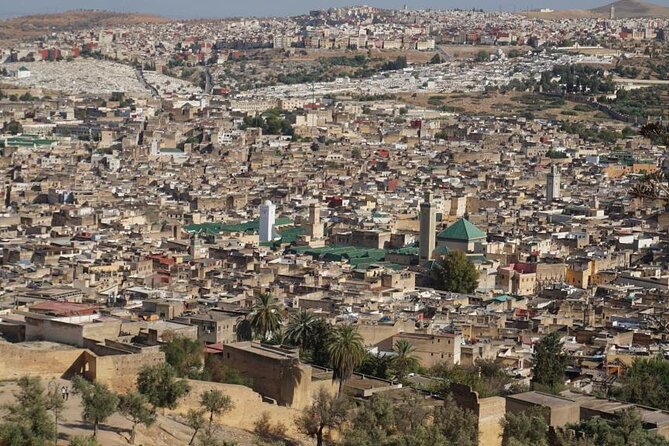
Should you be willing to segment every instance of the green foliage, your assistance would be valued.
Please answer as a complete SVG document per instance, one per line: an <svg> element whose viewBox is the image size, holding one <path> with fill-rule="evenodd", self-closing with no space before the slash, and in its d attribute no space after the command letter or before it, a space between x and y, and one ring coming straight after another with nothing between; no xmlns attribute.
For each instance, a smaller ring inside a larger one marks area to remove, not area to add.
<svg viewBox="0 0 669 446"><path fill-rule="evenodd" d="M161 350L165 353L165 361L172 366L180 377L196 378L200 375L200 371L202 367L202 359L204 346L200 341L188 338L184 336L176 336L165 345L161 346Z"/></svg>
<svg viewBox="0 0 669 446"><path fill-rule="evenodd" d="M416 372L420 366L420 362L415 355L415 349L408 340L400 339L395 344L393 347L393 351L395 355L392 359L391 364L394 376L398 381L405 382L409 373Z"/></svg>
<svg viewBox="0 0 669 446"><path fill-rule="evenodd" d="M252 379L243 376L235 369L226 365L223 359L216 355L207 355L205 362L204 371L201 377L205 380L220 383L240 385L251 387L252 385Z"/></svg>
<svg viewBox="0 0 669 446"><path fill-rule="evenodd" d="M553 393L558 393L564 387L565 371L567 364L567 357L562 348L561 336L557 331L544 337L535 347L535 351L533 357L534 364L532 382L533 387Z"/></svg>
<svg viewBox="0 0 669 446"><path fill-rule="evenodd" d="M407 60L405 56L398 56L395 61L388 61L383 64L380 68L381 71L388 71L401 70L408 67Z"/></svg>
<svg viewBox="0 0 669 446"><path fill-rule="evenodd" d="M444 395L448 395L450 392L451 385L455 383L470 386L472 390L478 393L480 398L495 396L502 396L506 394L505 388L512 380L496 362L489 360L478 360L475 366L464 366L458 365L452 366L445 364L438 365L432 368L431 375L439 378L443 380L443 384L437 390Z"/></svg>
<svg viewBox="0 0 669 446"><path fill-rule="evenodd" d="M669 125L664 125L660 123L650 123L641 127L639 134L651 140L654 144L665 145L669 145Z"/></svg>
<svg viewBox="0 0 669 446"><path fill-rule="evenodd" d="M312 325L311 334L306 343L302 352L303 358L316 365L323 367L330 367L330 357L328 347L331 343L333 332L333 328L326 320L318 318Z"/></svg>
<svg viewBox="0 0 669 446"><path fill-rule="evenodd" d="M189 427L194 431L190 440L188 444L191 445L193 444L197 435L201 429L205 426L206 422L204 416L204 410L189 409L185 417L185 424Z"/></svg>
<svg viewBox="0 0 669 446"><path fill-rule="evenodd" d="M516 414L511 412L507 412L501 423L503 428L502 446L548 446L548 426L542 409L536 409L525 412Z"/></svg>
<svg viewBox="0 0 669 446"><path fill-rule="evenodd" d="M3 127L3 131L4 133L8 133L12 135L16 135L24 132L21 124L17 121L12 120L4 125Z"/></svg>
<svg viewBox="0 0 669 446"><path fill-rule="evenodd" d="M322 446L324 435L326 429L335 429L341 426L345 422L347 414L348 403L344 396L335 397L329 394L322 388L314 400L312 405L304 409L302 413L295 421L298 430L309 437L316 438L318 446Z"/></svg>
<svg viewBox="0 0 669 446"><path fill-rule="evenodd" d="M204 411L209 413L209 429L211 429L214 417L230 411L235 407L230 397L217 390L210 390L210 391L202 393L200 399L200 406Z"/></svg>
<svg viewBox="0 0 669 446"><path fill-rule="evenodd" d="M473 446L478 445L478 421L473 413L456 405L450 397L446 399L442 408L433 408L424 404L423 399L411 392L400 402L394 403L382 394L376 394L357 409L348 430L344 432L341 446L393 446L397 445L416 446L442 446L446 445Z"/></svg>
<svg viewBox="0 0 669 446"><path fill-rule="evenodd" d="M173 409L177 407L178 400L188 394L190 387L186 380L177 380L177 374L174 368L168 364L160 364L162 365L147 366L142 369L139 374L137 380L137 385L139 392L146 396L151 404L156 408L166 408Z"/></svg>
<svg viewBox="0 0 669 446"><path fill-rule="evenodd" d="M611 75L606 76L604 69L588 65L576 64L570 65L555 65L552 70L542 73L540 84L544 92L559 90L567 93L578 94L586 93L593 95L615 92L616 88ZM553 81L552 78L559 78L559 81Z"/></svg>
<svg viewBox="0 0 669 446"><path fill-rule="evenodd" d="M291 136L295 133L289 120L281 116L281 110L268 110L261 115L245 117L241 126L242 130L249 128L261 128L263 133L269 135L284 135Z"/></svg>
<svg viewBox="0 0 669 446"><path fill-rule="evenodd" d="M600 129L594 126L588 126L581 122L574 122L564 121L561 126L561 130L568 133L577 134L583 139L588 141L609 143L613 143L625 136L621 132L605 129L600 130Z"/></svg>
<svg viewBox="0 0 669 446"><path fill-rule="evenodd" d="M475 62L485 62L490 60L490 54L488 51L484 50L480 50L476 55L474 59Z"/></svg>
<svg viewBox="0 0 669 446"><path fill-rule="evenodd" d="M669 95L669 88L665 86L653 86L655 87L644 88L633 90L619 90L615 99L610 100L602 97L598 102L603 102L610 106L614 111L634 118L661 117L666 116L667 112L667 98Z"/></svg>
<svg viewBox="0 0 669 446"><path fill-rule="evenodd" d="M35 377L22 377L17 382L19 389L15 395L16 403L6 406L7 413L4 418L5 422L0 427L0 444L11 446L39 446L53 440L56 433L56 426L48 413L49 399L39 378Z"/></svg>
<svg viewBox="0 0 669 446"><path fill-rule="evenodd" d="M336 66L361 67L366 66L368 61L367 56L360 54L353 57L339 56L327 58L322 60L325 64Z"/></svg>
<svg viewBox="0 0 669 446"><path fill-rule="evenodd" d="M473 293L478 287L478 272L473 263L469 261L464 253L460 251L454 251L448 253L440 260L435 263L433 270L433 277L436 288L447 291L458 293Z"/></svg>
<svg viewBox="0 0 669 446"><path fill-rule="evenodd" d="M378 353L374 355L368 352L365 357L362 363L356 371L361 374L376 377L383 379L390 379L391 373L392 358L387 355L382 355Z"/></svg>
<svg viewBox="0 0 669 446"><path fill-rule="evenodd" d="M355 326L348 324L336 327L333 333L331 341L328 350L331 365L334 370L333 376L333 380L339 381L339 388L340 394L345 382L352 376L353 372L363 361L366 354L363 343L363 339Z"/></svg>
<svg viewBox="0 0 669 446"><path fill-rule="evenodd" d="M96 440L94 437L88 436L77 436L72 438L70 442L70 446L100 446L100 445Z"/></svg>
<svg viewBox="0 0 669 446"><path fill-rule="evenodd" d="M80 376L77 376L73 381L73 388L77 393L81 395L82 405L82 419L87 422L93 424L93 436L96 437L98 429L100 423L104 423L109 417L117 411L119 399L116 394L109 390L107 386L98 382L90 383Z"/></svg>
<svg viewBox="0 0 669 446"><path fill-rule="evenodd" d="M132 423L132 427L130 439L130 443L134 444L136 433L136 426L139 424L143 424L148 427L156 421L156 413L154 408L150 407L149 402L145 395L138 392L132 392L126 395L122 395L119 400L119 412L129 419Z"/></svg>
<svg viewBox="0 0 669 446"><path fill-rule="evenodd" d="M261 416L254 424L254 433L264 441L273 442L279 441L286 436L286 427L283 423L279 422L275 424L272 423L269 413L266 411L261 414Z"/></svg>
<svg viewBox="0 0 669 446"><path fill-rule="evenodd" d="M286 334L287 338L292 345L299 346L301 351L303 350L309 339L312 333L315 320L313 314L301 309L296 313L292 314L288 323Z"/></svg>
<svg viewBox="0 0 669 446"><path fill-rule="evenodd" d="M626 401L665 410L669 410L669 362L660 356L651 358L639 358L634 360L631 366L621 380L621 385L611 389L611 393L615 398Z"/></svg>
<svg viewBox="0 0 669 446"><path fill-rule="evenodd" d="M282 317L279 306L275 298L270 294L261 294L257 299L250 316L250 322L256 337L262 340L266 340L272 332L278 331L281 325Z"/></svg>
<svg viewBox="0 0 669 446"><path fill-rule="evenodd" d="M611 421L596 417L580 423L566 426L566 430L575 432L575 437L568 438L564 431L558 433L558 442L561 446L582 445L589 445L624 446L628 445L643 446L668 446L669 442L658 434L644 429L640 414L634 409L627 409L617 414L617 418Z"/></svg>

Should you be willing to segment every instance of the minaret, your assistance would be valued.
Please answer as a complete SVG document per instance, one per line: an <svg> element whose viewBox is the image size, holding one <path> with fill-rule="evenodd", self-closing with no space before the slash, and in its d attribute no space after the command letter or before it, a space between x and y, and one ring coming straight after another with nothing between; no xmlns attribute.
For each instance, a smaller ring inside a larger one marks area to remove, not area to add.
<svg viewBox="0 0 669 446"><path fill-rule="evenodd" d="M273 233L275 222L276 207L270 200L266 200L264 204L260 206L260 242L268 242L273 240Z"/></svg>
<svg viewBox="0 0 669 446"><path fill-rule="evenodd" d="M315 204L311 204L309 207L309 226L308 228L310 237L315 240L323 239L323 225L320 218L320 208Z"/></svg>
<svg viewBox="0 0 669 446"><path fill-rule="evenodd" d="M610 8L610 20L614 20L615 18L615 6L612 4Z"/></svg>
<svg viewBox="0 0 669 446"><path fill-rule="evenodd" d="M561 175L559 170L557 166L553 164L547 176L546 199L547 204L549 204L556 200L560 198L560 189Z"/></svg>
<svg viewBox="0 0 669 446"><path fill-rule="evenodd" d="M426 192L424 202L420 204L420 235L419 258L420 262L422 263L433 259L433 254L436 243L436 210L432 203L432 192Z"/></svg>

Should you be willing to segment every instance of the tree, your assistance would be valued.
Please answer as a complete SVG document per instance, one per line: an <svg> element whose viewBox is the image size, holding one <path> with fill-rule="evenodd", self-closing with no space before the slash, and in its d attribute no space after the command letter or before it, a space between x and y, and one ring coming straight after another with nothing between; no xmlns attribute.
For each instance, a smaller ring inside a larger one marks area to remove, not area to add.
<svg viewBox="0 0 669 446"><path fill-rule="evenodd" d="M298 312L292 315L289 321L286 332L287 339L294 345L299 346L301 353L304 349L305 345L306 345L311 334L315 319L312 313L305 310L299 310Z"/></svg>
<svg viewBox="0 0 669 446"><path fill-rule="evenodd" d="M143 424L148 427L156 421L156 413L154 408L150 407L149 402L146 396L138 392L132 392L128 394L120 397L119 406L119 411L132 422L132 427L129 443L134 445L136 434L136 428L137 424Z"/></svg>
<svg viewBox="0 0 669 446"><path fill-rule="evenodd" d="M534 364L532 382L533 388L544 389L552 393L558 393L564 385L565 370L567 365L567 358L562 347L561 336L557 331L544 337L535 347L535 351L533 357Z"/></svg>
<svg viewBox="0 0 669 446"><path fill-rule="evenodd" d="M365 356L363 362L357 370L358 373L384 379L388 379L390 376L390 371L392 364L392 358L388 355L381 355L379 351L377 354L372 354L368 352Z"/></svg>
<svg viewBox="0 0 669 446"><path fill-rule="evenodd" d="M621 400L665 410L669 410L669 362L660 356L649 358L636 358L620 380L620 385L611 389L611 394L616 398Z"/></svg>
<svg viewBox="0 0 669 446"><path fill-rule="evenodd" d="M93 437L97 437L98 428L100 423L104 423L118 408L118 398L116 394L109 390L107 386L98 382L91 383L87 381L81 376L77 376L73 381L73 388L75 392L81 395L82 403L82 419L87 422L93 424Z"/></svg>
<svg viewBox="0 0 669 446"><path fill-rule="evenodd" d="M395 372L396 378L403 383L409 373L415 371L420 365L418 358L414 355L415 349L410 342L404 339L399 339L392 348L395 355L392 359L392 367Z"/></svg>
<svg viewBox="0 0 669 446"><path fill-rule="evenodd" d="M354 370L363 362L366 353L363 344L363 340L356 327L348 324L337 327L334 331L331 343L328 348L331 366L334 370L333 379L339 382L339 392L341 393L344 384L352 375Z"/></svg>
<svg viewBox="0 0 669 446"><path fill-rule="evenodd" d="M188 444L192 445L197 435L200 430L205 424L204 411L202 410L189 409L186 415L186 425L194 431L192 436Z"/></svg>
<svg viewBox="0 0 669 446"><path fill-rule="evenodd" d="M480 50L475 57L474 61L479 62L485 62L490 60L490 54L488 51L484 50Z"/></svg>
<svg viewBox="0 0 669 446"><path fill-rule="evenodd" d="M51 411L54 416L54 444L57 444L58 440L58 423L60 419L60 416L64 407L64 401L62 396L55 387L52 391L47 394L46 408Z"/></svg>
<svg viewBox="0 0 669 446"><path fill-rule="evenodd" d="M256 336L263 340L267 339L272 332L278 330L281 324L282 318L279 307L274 297L270 294L261 294L257 299L257 301L253 308L250 318L251 325Z"/></svg>
<svg viewBox="0 0 669 446"><path fill-rule="evenodd" d="M151 404L156 408L167 408L172 409L176 408L179 399L188 394L190 387L185 380L178 380L176 372L173 367L168 364L149 366L144 367L140 372L137 379L137 385L139 392L146 396Z"/></svg>
<svg viewBox="0 0 669 446"><path fill-rule="evenodd" d="M458 293L473 293L478 287L478 272L472 262L469 261L464 253L460 251L454 251L446 254L444 258L435 263L433 271L433 277L437 289Z"/></svg>
<svg viewBox="0 0 669 446"><path fill-rule="evenodd" d="M3 131L12 135L16 135L22 133L23 131L22 125L17 121L13 120L5 124L4 127Z"/></svg>
<svg viewBox="0 0 669 446"><path fill-rule="evenodd" d="M210 390L209 392L205 392L201 395L200 402L201 407L207 412L209 412L208 429L211 430L214 417L220 415L233 409L234 405L230 397L217 390Z"/></svg>
<svg viewBox="0 0 669 446"><path fill-rule="evenodd" d="M95 438L88 436L77 436L72 438L70 442L70 446L100 446L100 445L96 440Z"/></svg>
<svg viewBox="0 0 669 446"><path fill-rule="evenodd" d="M313 364L323 367L328 367L330 363L330 359L328 347L331 343L333 332L333 326L323 319L317 318L312 325L312 332L305 345L303 357L309 360Z"/></svg>
<svg viewBox="0 0 669 446"><path fill-rule="evenodd" d="M317 446L323 446L324 429L335 429L342 425L346 419L348 403L342 396L336 397L329 394L323 389L321 389L312 405L304 409L303 413L296 419L296 424L299 431L312 438L316 438Z"/></svg>
<svg viewBox="0 0 669 446"><path fill-rule="evenodd" d="M451 444L461 446L478 446L479 442L479 429L477 416L472 411L462 408L455 403L453 399L449 396L444 402L444 406L435 410L434 420L434 424L439 430L444 438Z"/></svg>
<svg viewBox="0 0 669 446"><path fill-rule="evenodd" d="M49 399L44 392L44 388L39 377L21 377L17 383L19 390L15 394L16 404L6 406L7 414L4 418L6 422L0 426L0 444L15 446L38 446L45 445L48 440L52 440L56 431L55 426L48 414Z"/></svg>
<svg viewBox="0 0 669 446"><path fill-rule="evenodd" d="M503 428L502 441L502 446L548 446L548 425L541 409L537 409L522 413L516 414L508 411L501 422Z"/></svg>
<svg viewBox="0 0 669 446"><path fill-rule="evenodd" d="M182 336L177 336L161 347L161 349L165 354L165 361L172 366L181 377L198 378L202 365L202 359L204 346L201 342Z"/></svg>

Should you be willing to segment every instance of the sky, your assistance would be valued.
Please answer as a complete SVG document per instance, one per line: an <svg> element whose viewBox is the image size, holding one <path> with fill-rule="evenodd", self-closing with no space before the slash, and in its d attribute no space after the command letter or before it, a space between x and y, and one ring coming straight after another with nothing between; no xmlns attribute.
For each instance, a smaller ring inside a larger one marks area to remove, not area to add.
<svg viewBox="0 0 669 446"><path fill-rule="evenodd" d="M400 8L406 3L411 9L438 8L442 9L453 8L482 8L488 10L498 10L502 9L510 11L542 8L565 9L586 9L610 3L611 0L245 0L241 1L235 0L25 0L18 2L14 0L0 0L0 18L5 18L38 13L52 13L75 9L98 9L129 12L144 12L172 18L206 18L240 16L261 16L294 15L305 13L311 10L339 6L347 6L359 4L389 8ZM654 0L653 3L669 7L669 0Z"/></svg>

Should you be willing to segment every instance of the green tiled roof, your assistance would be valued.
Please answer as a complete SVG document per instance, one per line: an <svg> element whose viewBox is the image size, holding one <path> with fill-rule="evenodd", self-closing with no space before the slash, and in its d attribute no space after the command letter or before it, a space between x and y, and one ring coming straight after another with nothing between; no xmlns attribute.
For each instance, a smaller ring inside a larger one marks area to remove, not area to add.
<svg viewBox="0 0 669 446"><path fill-rule="evenodd" d="M10 137L5 140L5 139L4 138L0 139L0 147L5 147L5 141L6 141L8 147L18 147L49 146L53 145L57 141L49 139L42 138L32 135L22 135L20 136Z"/></svg>
<svg viewBox="0 0 669 446"><path fill-rule="evenodd" d="M482 231L466 219L462 218L438 234L438 239L448 240L469 241L486 238L486 233Z"/></svg>
<svg viewBox="0 0 669 446"><path fill-rule="evenodd" d="M222 232L229 233L259 232L260 224L259 218L248 222L237 224L210 223L187 225L184 229L190 233L197 233L204 232L212 234L217 234ZM275 227L285 226L294 224L290 218L282 217L275 220Z"/></svg>

